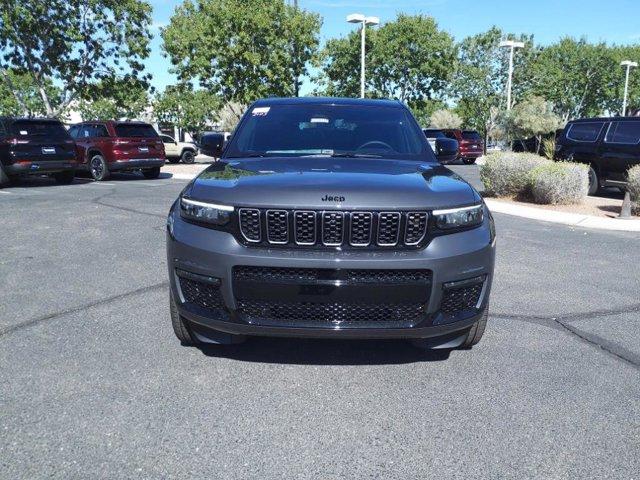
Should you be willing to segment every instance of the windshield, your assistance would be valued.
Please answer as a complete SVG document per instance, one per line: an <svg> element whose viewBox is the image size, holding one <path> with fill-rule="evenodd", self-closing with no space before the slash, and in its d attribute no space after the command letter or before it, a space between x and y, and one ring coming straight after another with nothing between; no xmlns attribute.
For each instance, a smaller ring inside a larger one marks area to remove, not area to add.
<svg viewBox="0 0 640 480"><path fill-rule="evenodd" d="M226 153L225 158L261 156L312 156L380 157L426 161L436 161L422 132L406 108L360 105L284 104L253 107L244 117Z"/></svg>
<svg viewBox="0 0 640 480"><path fill-rule="evenodd" d="M476 131L462 131L462 138L470 140L480 140L481 138L478 132Z"/></svg>
<svg viewBox="0 0 640 480"><path fill-rule="evenodd" d="M13 123L12 130L14 134L20 137L25 137L29 138L34 137L40 137L55 140L63 139L65 140L69 138L69 134L62 124L58 122L52 121L22 120Z"/></svg>
<svg viewBox="0 0 640 480"><path fill-rule="evenodd" d="M425 129L424 132L427 138L446 138L445 134L440 130L432 129Z"/></svg>
<svg viewBox="0 0 640 480"><path fill-rule="evenodd" d="M143 124L117 124L115 127L116 135L119 137L134 137L155 138L159 136L159 135L151 125Z"/></svg>

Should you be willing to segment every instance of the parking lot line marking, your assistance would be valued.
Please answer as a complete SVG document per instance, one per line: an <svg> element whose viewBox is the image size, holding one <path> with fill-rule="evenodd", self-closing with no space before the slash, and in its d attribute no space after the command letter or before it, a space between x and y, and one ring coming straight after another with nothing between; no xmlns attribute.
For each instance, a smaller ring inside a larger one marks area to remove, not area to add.
<svg viewBox="0 0 640 480"><path fill-rule="evenodd" d="M0 190L1 195L2 194L6 194L10 195L14 193L12 192Z"/></svg>

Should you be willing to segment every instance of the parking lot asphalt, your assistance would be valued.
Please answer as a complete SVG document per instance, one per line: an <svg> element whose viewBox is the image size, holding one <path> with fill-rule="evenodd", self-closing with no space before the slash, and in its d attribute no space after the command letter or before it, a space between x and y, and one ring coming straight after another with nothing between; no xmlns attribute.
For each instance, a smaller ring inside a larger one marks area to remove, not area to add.
<svg viewBox="0 0 640 480"><path fill-rule="evenodd" d="M0 192L0 478L405 478L586 478L637 479L640 471L640 239L633 233L592 231L497 215L498 254L489 325L483 341L471 350L427 354L401 341L326 341L254 338L242 345L199 349L180 346L170 327L164 244L165 215L185 183L166 177L152 181L131 175L115 175L106 183L79 180L65 187L40 178ZM454 166L454 170L474 182L476 166Z"/></svg>

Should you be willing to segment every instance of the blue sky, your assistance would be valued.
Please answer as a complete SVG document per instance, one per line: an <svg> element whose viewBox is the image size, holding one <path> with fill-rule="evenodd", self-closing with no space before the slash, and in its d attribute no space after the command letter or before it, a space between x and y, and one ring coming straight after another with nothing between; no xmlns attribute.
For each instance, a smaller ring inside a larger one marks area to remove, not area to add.
<svg viewBox="0 0 640 480"><path fill-rule="evenodd" d="M494 25L509 33L532 33L539 44L549 44L564 36L584 37L593 42L604 41L617 44L629 44L640 43L640 0L470 0L395 0L391 1L377 0L298 0L301 7L321 14L324 20L321 32L321 40L346 34L353 26L344 21L348 13L361 13L378 16L382 22L394 19L397 13L422 13L434 16L440 27L453 35L456 40L484 31ZM182 0L150 0L154 8L154 39L152 43L152 55L147 61L147 68L154 78L152 83L159 91L176 79L169 73L170 63L162 54L159 28L168 24L173 11ZM312 87L308 82L304 82L302 95Z"/></svg>

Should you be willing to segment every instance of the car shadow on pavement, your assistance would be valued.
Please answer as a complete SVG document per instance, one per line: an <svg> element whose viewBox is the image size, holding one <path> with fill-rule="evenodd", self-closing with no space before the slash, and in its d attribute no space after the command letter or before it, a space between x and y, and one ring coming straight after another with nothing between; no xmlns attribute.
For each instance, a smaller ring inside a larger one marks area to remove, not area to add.
<svg viewBox="0 0 640 480"><path fill-rule="evenodd" d="M408 341L400 340L341 340L250 337L245 343L234 345L205 345L198 347L206 356L232 359L250 362L308 365L377 365L443 361L449 358L450 350L422 350L411 345Z"/></svg>

